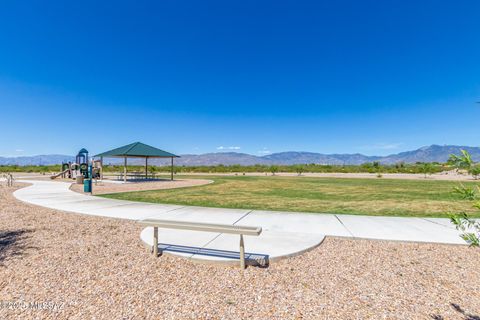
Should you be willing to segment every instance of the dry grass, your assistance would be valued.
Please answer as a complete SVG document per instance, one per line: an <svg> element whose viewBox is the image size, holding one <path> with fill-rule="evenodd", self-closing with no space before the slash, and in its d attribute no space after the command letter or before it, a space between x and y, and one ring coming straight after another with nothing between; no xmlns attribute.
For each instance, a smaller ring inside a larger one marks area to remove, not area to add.
<svg viewBox="0 0 480 320"><path fill-rule="evenodd" d="M70 214L20 203L11 196L12 189L0 188L0 242L0 300L23 302L54 302L62 306L61 310L17 309L0 308L0 319L247 319L476 319L480 314L480 250L459 246L337 239L329 238L319 247L303 255L275 263L266 269L250 268L243 272L237 268L193 263L178 257L166 256L156 259L147 254L139 239L140 226L130 221Z"/></svg>
<svg viewBox="0 0 480 320"><path fill-rule="evenodd" d="M450 181L417 180L322 178L288 177L233 177L219 176L212 177L214 184L198 187L179 190L164 190L126 193L106 196L113 198L137 201L218 207L308 212L346 213L351 214L414 216L431 216L444 217L451 213L466 212L475 214L471 201L464 200L452 193L453 188L458 183Z"/></svg>

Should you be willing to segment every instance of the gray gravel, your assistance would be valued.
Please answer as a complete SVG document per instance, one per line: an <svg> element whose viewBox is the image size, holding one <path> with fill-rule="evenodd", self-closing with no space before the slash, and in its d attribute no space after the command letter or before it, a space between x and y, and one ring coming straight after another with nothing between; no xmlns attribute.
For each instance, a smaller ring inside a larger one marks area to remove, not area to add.
<svg viewBox="0 0 480 320"><path fill-rule="evenodd" d="M147 253L139 238L141 227L130 221L119 220L65 213L25 204L15 200L11 194L13 188L0 187L0 319L268 319L476 319L480 314L480 250L461 246L423 244L327 238L321 246L303 255L274 263L268 268L248 268L244 273L236 267L199 264L178 257L166 256L156 259Z"/></svg>

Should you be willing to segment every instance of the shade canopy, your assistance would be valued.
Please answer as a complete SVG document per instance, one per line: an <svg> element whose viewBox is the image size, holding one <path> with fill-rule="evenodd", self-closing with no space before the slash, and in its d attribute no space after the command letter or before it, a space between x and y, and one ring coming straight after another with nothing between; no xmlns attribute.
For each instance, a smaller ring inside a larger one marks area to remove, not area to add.
<svg viewBox="0 0 480 320"><path fill-rule="evenodd" d="M180 157L179 156L151 146L145 144L140 142L137 142L130 144L114 149L95 155L95 157L140 157L172 158Z"/></svg>

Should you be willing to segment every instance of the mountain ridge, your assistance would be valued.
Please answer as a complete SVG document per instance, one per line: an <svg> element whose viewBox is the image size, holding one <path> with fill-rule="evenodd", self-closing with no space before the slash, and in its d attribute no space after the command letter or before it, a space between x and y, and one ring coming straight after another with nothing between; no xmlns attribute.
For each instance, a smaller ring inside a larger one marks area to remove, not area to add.
<svg viewBox="0 0 480 320"><path fill-rule="evenodd" d="M476 147L452 145L434 145L426 146L414 150L402 152L385 156L369 156L358 153L346 154L327 154L304 151L289 151L274 153L262 156L257 156L245 153L235 152L228 152L208 153L196 155L192 154L181 155L181 158L175 160L176 165L192 166L209 165L253 165L257 164L268 165L276 164L281 165L306 164L314 163L319 164L342 165L357 165L368 162L378 161L384 164L427 162L446 162L450 154L459 154L462 148L470 152L474 161L480 161L480 147ZM48 165L59 164L65 161L74 161L74 156L55 154L49 155L24 156L16 157L0 157L0 165ZM151 159L148 163L158 165L167 165L168 161L161 159ZM124 161L120 159L109 159L108 163L119 164ZM128 163L135 164L142 164L143 160L131 159Z"/></svg>

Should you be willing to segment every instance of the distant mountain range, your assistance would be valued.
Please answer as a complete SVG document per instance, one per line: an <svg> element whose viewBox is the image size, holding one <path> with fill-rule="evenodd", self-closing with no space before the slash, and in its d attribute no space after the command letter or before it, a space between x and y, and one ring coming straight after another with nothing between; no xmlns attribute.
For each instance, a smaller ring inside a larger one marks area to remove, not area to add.
<svg viewBox="0 0 480 320"><path fill-rule="evenodd" d="M427 162L446 162L451 154L459 154L461 149L467 150L475 161L480 161L480 147L475 147L446 145L442 146L438 145L431 145L412 151L403 152L386 156L368 156L360 154L325 154L309 152L285 152L275 153L263 156L258 156L242 153L232 152L210 153L197 155L189 154L181 155L181 158L175 160L176 165L194 166L205 165L248 165L263 164L268 165L275 164L279 165L308 164L313 163L318 164L345 165L356 165L368 162L378 161L384 164ZM17 157L0 157L0 165L46 165L59 164L65 161L75 161L73 156L54 154L56 155L45 155ZM161 159L152 159L148 163L159 165L167 164L167 162ZM108 163L117 164L123 163L122 159L108 159ZM144 163L136 159L129 159L129 164L139 164Z"/></svg>

